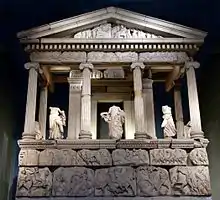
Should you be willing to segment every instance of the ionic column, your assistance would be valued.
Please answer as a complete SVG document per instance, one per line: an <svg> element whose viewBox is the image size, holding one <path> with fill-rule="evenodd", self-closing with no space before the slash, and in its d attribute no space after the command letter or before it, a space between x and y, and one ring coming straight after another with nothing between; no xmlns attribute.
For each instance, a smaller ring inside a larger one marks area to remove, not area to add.
<svg viewBox="0 0 220 200"><path fill-rule="evenodd" d="M134 139L134 135L135 129L133 118L133 110L134 104L133 106L133 101L129 100L125 100L123 105L125 113L125 139Z"/></svg>
<svg viewBox="0 0 220 200"><path fill-rule="evenodd" d="M28 88L27 93L26 109L25 118L24 131L22 135L22 139L35 139L35 131L34 133L35 126L35 122L36 104L37 89L38 71L39 67L40 67L38 63L31 63L31 62L25 64L25 68L29 70Z"/></svg>
<svg viewBox="0 0 220 200"><path fill-rule="evenodd" d="M68 80L69 84L69 100L68 119L68 129L67 138L70 139L78 139L80 130L81 123L80 125L81 113L81 93L82 81L81 72L78 70L72 70L70 73Z"/></svg>
<svg viewBox="0 0 220 200"><path fill-rule="evenodd" d="M91 70L93 67L93 65L89 63L81 63L79 67L82 71L83 77L82 94L81 101L81 130L79 135L79 139L92 139L91 126L91 77L90 79L91 74Z"/></svg>
<svg viewBox="0 0 220 200"><path fill-rule="evenodd" d="M146 66L142 63L132 63L131 66L132 71L133 69L133 73L134 91L134 101L135 119L135 139L143 139L150 138L148 134L147 134L145 130L144 117L144 106L142 94L142 69L146 68L144 67Z"/></svg>
<svg viewBox="0 0 220 200"><path fill-rule="evenodd" d="M185 64L186 70L187 81L188 93L189 104L190 118L192 128L191 137L196 139L203 138L204 138L204 134L202 130L201 123L200 112L198 96L195 71L194 67L195 68L199 68L199 66L200 66L198 62L188 62Z"/></svg>
<svg viewBox="0 0 220 200"><path fill-rule="evenodd" d="M184 124L183 115L182 104L181 91L181 87L180 83L175 83L174 90L174 96L175 112L176 123L177 133L177 138L180 139L184 138Z"/></svg>
<svg viewBox="0 0 220 200"><path fill-rule="evenodd" d="M144 104L145 122L145 130L152 138L156 138L155 121L154 106L153 89L153 80L151 79L146 78L144 79L143 80L143 98Z"/></svg>
<svg viewBox="0 0 220 200"><path fill-rule="evenodd" d="M48 92L48 88L49 87L45 86L41 88L40 93L40 97L39 114L39 118L38 116L39 120L40 130L44 140L45 138L46 140L46 129L47 113L47 106Z"/></svg>

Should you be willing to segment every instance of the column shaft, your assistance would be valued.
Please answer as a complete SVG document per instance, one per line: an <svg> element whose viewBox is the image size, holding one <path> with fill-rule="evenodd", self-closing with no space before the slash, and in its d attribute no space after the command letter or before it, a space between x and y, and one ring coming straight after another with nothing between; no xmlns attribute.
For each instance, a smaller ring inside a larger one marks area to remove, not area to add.
<svg viewBox="0 0 220 200"><path fill-rule="evenodd" d="M182 105L181 90L180 85L177 84L179 83L176 83L174 89L174 96L175 112L176 123L177 131L177 138L180 139L184 138L184 125L183 114Z"/></svg>
<svg viewBox="0 0 220 200"><path fill-rule="evenodd" d="M145 130L152 138L156 138L155 121L154 105L153 88L153 81L154 80L145 78L144 80L143 78L143 96L144 104L145 122Z"/></svg>
<svg viewBox="0 0 220 200"><path fill-rule="evenodd" d="M35 131L34 133L35 125L35 121L36 105L37 87L38 73L37 71L39 67L39 64L37 63L26 63L25 66L26 69L29 69L28 89L27 94L26 109L25 118L24 131L22 137L22 139L35 139Z"/></svg>
<svg viewBox="0 0 220 200"><path fill-rule="evenodd" d="M92 139L91 126L91 73L90 69L94 68L93 67L92 64L87 63L85 64L81 64L79 68L83 70L83 83L82 88L81 107L81 131L79 137L81 139Z"/></svg>
<svg viewBox="0 0 220 200"><path fill-rule="evenodd" d="M132 112L133 112L133 101L126 101L128 100L124 101L124 105L123 108L124 106L125 116L125 139L134 139L134 135L135 129Z"/></svg>
<svg viewBox="0 0 220 200"><path fill-rule="evenodd" d="M200 115L200 111L199 104L197 88L196 80L195 69L193 68L197 68L199 67L199 63L195 62L188 62L190 63L186 63L187 73L186 71L187 79L188 95L189 103L189 107L191 124L192 128L191 137L194 138L202 138L204 137L204 133L202 131Z"/></svg>
<svg viewBox="0 0 220 200"><path fill-rule="evenodd" d="M48 88L46 87L42 87L40 93L40 97L39 114L39 120L40 130L44 140L45 138L46 140L46 129L47 113L47 106L48 92Z"/></svg>

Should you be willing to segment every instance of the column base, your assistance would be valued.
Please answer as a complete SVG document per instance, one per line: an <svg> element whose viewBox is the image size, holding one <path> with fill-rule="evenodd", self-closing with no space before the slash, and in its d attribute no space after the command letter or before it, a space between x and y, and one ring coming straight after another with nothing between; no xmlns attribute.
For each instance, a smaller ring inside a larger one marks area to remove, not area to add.
<svg viewBox="0 0 220 200"><path fill-rule="evenodd" d="M79 139L92 139L92 133L89 131L81 130L79 134Z"/></svg>
<svg viewBox="0 0 220 200"><path fill-rule="evenodd" d="M36 134L31 133L27 133L23 132L22 135L22 140L35 140L36 138Z"/></svg>
<svg viewBox="0 0 220 200"><path fill-rule="evenodd" d="M192 139L203 139L204 137L204 132L202 131L192 131L191 134L190 134Z"/></svg>
<svg viewBox="0 0 220 200"><path fill-rule="evenodd" d="M145 132L135 132L134 136L136 140L137 139L152 139L152 137L148 134Z"/></svg>

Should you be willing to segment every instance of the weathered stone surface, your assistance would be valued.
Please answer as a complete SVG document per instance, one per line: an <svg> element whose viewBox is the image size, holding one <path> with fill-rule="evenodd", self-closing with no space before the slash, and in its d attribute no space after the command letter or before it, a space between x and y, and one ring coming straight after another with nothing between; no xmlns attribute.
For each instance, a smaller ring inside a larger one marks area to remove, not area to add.
<svg viewBox="0 0 220 200"><path fill-rule="evenodd" d="M162 168L158 168L151 166L142 166L137 168L137 193L138 196L157 196L170 195L171 193L171 186L169 176L169 174L167 170Z"/></svg>
<svg viewBox="0 0 220 200"><path fill-rule="evenodd" d="M170 176L172 189L173 195L182 195L190 196L190 195L194 196L211 195L211 191L209 173L208 167L200 166L196 166L188 167L178 166L180 167L175 167L171 169L170 170Z"/></svg>
<svg viewBox="0 0 220 200"><path fill-rule="evenodd" d="M189 157L193 164L196 165L209 165L209 162L207 152L205 148L196 148L190 152Z"/></svg>
<svg viewBox="0 0 220 200"><path fill-rule="evenodd" d="M39 159L39 165L42 166L72 166L76 164L76 152L70 149L64 149L60 150L56 149L45 149L44 151L40 152Z"/></svg>
<svg viewBox="0 0 220 200"><path fill-rule="evenodd" d="M77 167L65 168L61 167L54 171L53 176L53 185L52 192L53 196L93 196L94 194L94 171L91 169L86 168L82 167Z"/></svg>
<svg viewBox="0 0 220 200"><path fill-rule="evenodd" d="M97 169L95 173L95 195L98 196L135 196L136 194L136 189L135 172L133 168L129 167L121 167L117 166L119 167L114 167L102 169Z"/></svg>
<svg viewBox="0 0 220 200"><path fill-rule="evenodd" d="M133 149L135 150L121 149L116 149L118 150L114 150L112 153L113 164L116 165L131 165L136 166L141 165L145 165L149 164L149 156L147 151L145 150L140 150L142 149L137 150Z"/></svg>
<svg viewBox="0 0 220 200"><path fill-rule="evenodd" d="M21 149L19 154L19 158L18 160L19 166L37 166L38 164L39 152L37 150L29 149Z"/></svg>
<svg viewBox="0 0 220 200"><path fill-rule="evenodd" d="M77 165L82 166L111 166L112 164L112 160L111 155L108 150L104 149L96 150L98 151L92 150L88 150L84 149L77 152L77 159L76 161Z"/></svg>
<svg viewBox="0 0 220 200"><path fill-rule="evenodd" d="M150 161L151 165L187 165L187 156L188 156L185 150L179 149L152 149L154 150L150 150Z"/></svg>
<svg viewBox="0 0 220 200"><path fill-rule="evenodd" d="M90 62L133 62L138 61L138 54L134 52L114 52L116 53L110 52L89 52L87 56L87 61Z"/></svg>
<svg viewBox="0 0 220 200"><path fill-rule="evenodd" d="M142 52L144 53L139 53L139 61L146 62L168 62L183 63L189 59L186 53L184 52Z"/></svg>
<svg viewBox="0 0 220 200"><path fill-rule="evenodd" d="M40 196L49 196L51 195L52 181L52 174L48 168L44 168L40 169L36 167L29 168L21 167L19 170L17 185L17 191L16 196L33 197Z"/></svg>
<svg viewBox="0 0 220 200"><path fill-rule="evenodd" d="M77 62L86 62L86 52L79 52L63 51L65 52L59 51L55 52L51 52L47 51L49 52L32 52L30 55L30 56L31 61L40 62L48 63L50 62L55 63L66 62L64 63Z"/></svg>

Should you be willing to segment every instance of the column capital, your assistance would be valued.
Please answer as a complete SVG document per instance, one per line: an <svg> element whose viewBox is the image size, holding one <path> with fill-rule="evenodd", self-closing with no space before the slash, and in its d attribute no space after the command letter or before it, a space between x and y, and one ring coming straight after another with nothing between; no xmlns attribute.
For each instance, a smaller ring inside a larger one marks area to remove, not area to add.
<svg viewBox="0 0 220 200"><path fill-rule="evenodd" d="M24 68L28 70L32 68L34 68L36 71L40 69L40 64L35 62L28 62L24 64Z"/></svg>
<svg viewBox="0 0 220 200"><path fill-rule="evenodd" d="M148 78L144 78L142 81L143 89L152 89L153 80Z"/></svg>
<svg viewBox="0 0 220 200"><path fill-rule="evenodd" d="M136 68L137 67L141 68L142 69L146 68L145 67L144 63L142 62L133 62L130 67L131 67L132 70Z"/></svg>
<svg viewBox="0 0 220 200"><path fill-rule="evenodd" d="M188 69L191 67L195 68L196 69L200 67L200 63L196 61L187 61L189 62L185 62L185 66L187 70Z"/></svg>
<svg viewBox="0 0 220 200"><path fill-rule="evenodd" d="M91 69L89 70L93 69L93 64L91 63L82 63L79 65L79 69L82 70L86 68Z"/></svg>

